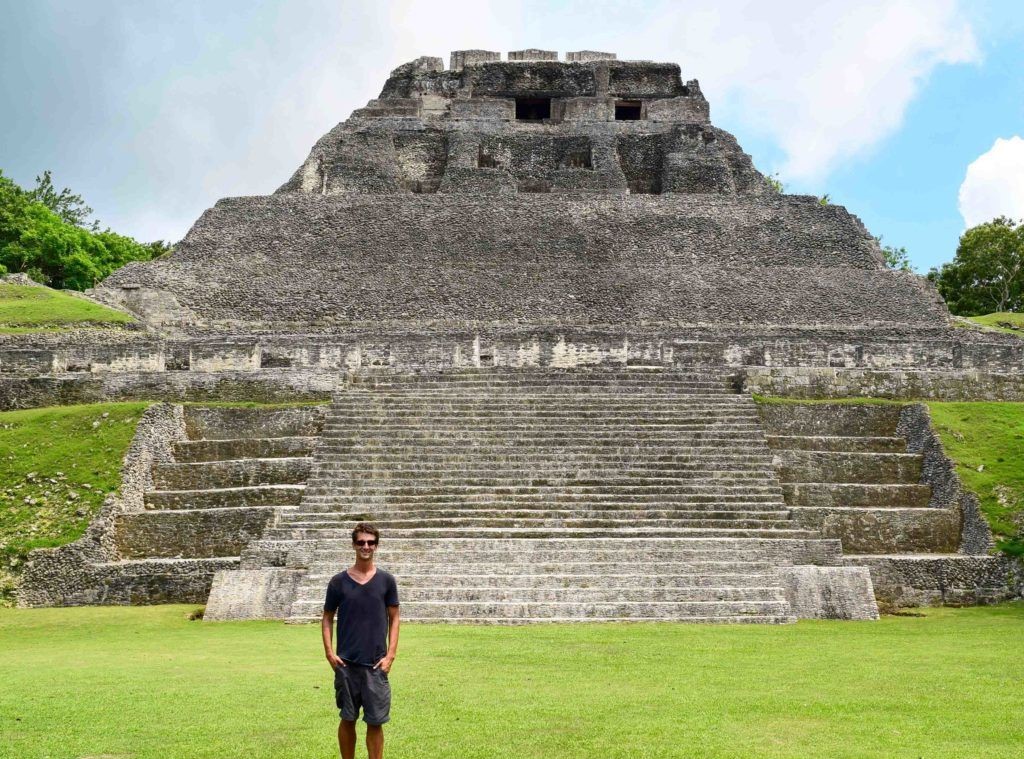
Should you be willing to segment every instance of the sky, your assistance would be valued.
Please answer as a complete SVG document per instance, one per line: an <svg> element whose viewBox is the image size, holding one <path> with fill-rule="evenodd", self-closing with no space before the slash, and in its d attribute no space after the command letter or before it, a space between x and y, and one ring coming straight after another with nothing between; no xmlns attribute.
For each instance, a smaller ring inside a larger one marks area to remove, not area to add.
<svg viewBox="0 0 1024 759"><path fill-rule="evenodd" d="M144 240L180 240L203 211L221 197L272 193L302 163L316 139L378 94L390 70L423 54L447 59L451 50L478 48L503 51L533 47L560 51L589 49L613 52L620 58L678 62L685 80L697 78L711 104L712 123L734 134L762 172L778 177L788 192L822 195L856 213L885 244L905 248L921 273L953 258L959 236L967 227L1003 215L1024 219L1024 15L1013 0L820 0L765 3L761 0L534 1L355 0L176 0L172 3L146 0L0 0L0 171L26 187L46 168L57 183L82 195L103 225Z"/></svg>

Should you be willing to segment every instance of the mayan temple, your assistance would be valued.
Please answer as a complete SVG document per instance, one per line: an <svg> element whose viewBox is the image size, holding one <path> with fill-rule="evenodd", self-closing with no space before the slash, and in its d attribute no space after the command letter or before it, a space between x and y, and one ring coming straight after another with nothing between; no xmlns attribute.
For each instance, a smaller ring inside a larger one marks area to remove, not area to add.
<svg viewBox="0 0 1024 759"><path fill-rule="evenodd" d="M506 623L569 620L680 620L718 622L786 622L805 617L875 619L878 603L981 602L1016 593L1012 565L996 555L975 498L963 489L917 398L1024 399L1024 343L1011 336L955 329L942 299L921 277L887 269L877 241L846 208L776 191L730 134L714 126L697 80L683 82L678 64L618 60L606 52L466 51L409 62L393 70L379 95L321 138L291 178L273 195L223 199L203 214L170 256L117 270L89 296L137 316L140 328L0 345L4 408L117 399L165 400L146 412L125 464L125 486L77 543L35 552L19 596L24 605L208 601L207 618L316 619L327 579L352 557L348 531L356 520L374 520L385 534L377 561L402 584L402 620ZM904 403L849 405L823 400L871 395ZM205 401L280 402L235 407Z"/></svg>

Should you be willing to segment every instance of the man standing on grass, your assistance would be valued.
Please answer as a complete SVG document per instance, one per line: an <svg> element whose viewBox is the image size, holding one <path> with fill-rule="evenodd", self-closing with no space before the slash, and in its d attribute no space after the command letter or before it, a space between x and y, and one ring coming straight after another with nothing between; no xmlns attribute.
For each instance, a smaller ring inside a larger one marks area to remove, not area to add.
<svg viewBox="0 0 1024 759"><path fill-rule="evenodd" d="M372 525L360 522L351 533L356 562L349 568L333 576L328 585L322 619L322 635L326 658L334 670L336 702L340 712L338 739L342 759L354 759L356 739L356 722L361 708L366 726L366 742L369 759L382 759L384 741L382 725L389 720L391 694L388 675L397 651L399 632L399 604L396 581L392 575L374 566L374 555L379 543L379 530ZM336 611L338 614L336 651L331 643Z"/></svg>

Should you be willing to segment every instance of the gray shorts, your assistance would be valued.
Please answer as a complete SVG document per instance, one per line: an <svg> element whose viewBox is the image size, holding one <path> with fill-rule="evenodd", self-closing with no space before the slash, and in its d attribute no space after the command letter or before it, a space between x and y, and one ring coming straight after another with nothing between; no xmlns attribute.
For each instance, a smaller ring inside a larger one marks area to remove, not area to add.
<svg viewBox="0 0 1024 759"><path fill-rule="evenodd" d="M342 721L356 721L361 708L363 712L363 721L369 725L382 725L390 720L391 691L387 673L381 669L349 663L344 667L339 666L335 670L334 684L337 705Z"/></svg>

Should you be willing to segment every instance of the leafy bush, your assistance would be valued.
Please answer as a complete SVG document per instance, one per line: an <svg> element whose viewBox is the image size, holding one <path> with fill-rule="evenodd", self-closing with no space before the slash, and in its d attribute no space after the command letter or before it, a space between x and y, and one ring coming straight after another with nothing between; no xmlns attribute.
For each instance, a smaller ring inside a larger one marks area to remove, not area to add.
<svg viewBox="0 0 1024 759"><path fill-rule="evenodd" d="M962 235L953 261L929 272L928 278L934 282L953 314L968 316L987 314L994 312L1018 312L1024 309L1024 224L999 216L992 221L972 227Z"/></svg>
<svg viewBox="0 0 1024 759"><path fill-rule="evenodd" d="M91 287L114 271L130 261L147 260L166 252L170 248L162 242L144 244L109 230L100 231L95 221L88 228L84 226L91 211L78 196L66 189L55 192L48 172L37 179L37 186L31 190L24 190L0 172L0 274L15 272L25 273L34 279L55 288L82 290Z"/></svg>

